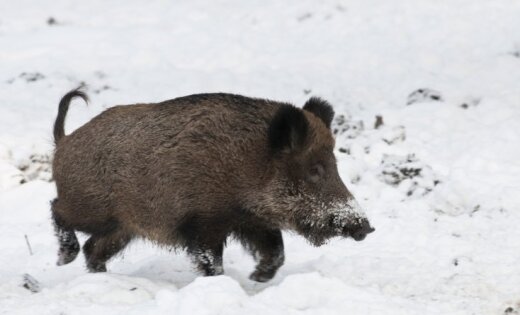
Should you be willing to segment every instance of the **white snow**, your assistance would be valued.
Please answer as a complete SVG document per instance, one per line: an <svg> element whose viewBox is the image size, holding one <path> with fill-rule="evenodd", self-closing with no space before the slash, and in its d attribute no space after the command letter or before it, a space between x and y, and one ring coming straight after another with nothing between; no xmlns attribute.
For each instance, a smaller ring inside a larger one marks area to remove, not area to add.
<svg viewBox="0 0 520 315"><path fill-rule="evenodd" d="M520 314L520 0L393 1L377 0L149 1L140 0L42 1L0 1L0 314L508 314ZM254 269L254 262L237 243L231 242L224 253L224 276L199 278L186 255L137 242L109 264L107 274L87 274L82 256L68 266L56 267L57 247L50 219L49 202L56 194L49 177L48 159L52 154L52 127L61 95L85 82L91 103L73 102L66 121L66 132L72 131L109 106L163 100L194 93L223 91L302 104L313 94L329 100L344 120L336 120L339 172L377 230L361 242L338 238L316 249L297 235L285 233L286 262L274 279L266 284L253 283L247 277ZM22 286L25 273L38 280L42 291L34 294ZM381 115L385 124L374 130L375 115ZM32 256L26 244L25 234L33 250ZM52 16L57 24L46 23Z"/></svg>

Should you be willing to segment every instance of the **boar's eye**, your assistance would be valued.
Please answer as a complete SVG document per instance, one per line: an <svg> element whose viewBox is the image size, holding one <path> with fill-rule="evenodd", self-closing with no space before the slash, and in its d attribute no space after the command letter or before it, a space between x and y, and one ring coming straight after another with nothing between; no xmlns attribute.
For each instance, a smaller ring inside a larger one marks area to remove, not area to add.
<svg viewBox="0 0 520 315"><path fill-rule="evenodd" d="M309 169L308 176L308 180L313 183L316 183L320 181L320 180L323 176L325 172L325 170L322 164L319 163L314 165Z"/></svg>

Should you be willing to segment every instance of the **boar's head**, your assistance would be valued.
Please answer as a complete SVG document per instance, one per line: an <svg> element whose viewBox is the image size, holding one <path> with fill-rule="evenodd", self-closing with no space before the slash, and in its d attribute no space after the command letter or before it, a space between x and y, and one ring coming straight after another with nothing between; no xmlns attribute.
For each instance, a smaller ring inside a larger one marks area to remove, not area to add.
<svg viewBox="0 0 520 315"><path fill-rule="evenodd" d="M272 192L273 202L277 204L278 214L283 213L283 220L286 226L302 235L314 245L318 246L322 244L328 239L336 236L351 237L357 241L363 240L367 234L374 231L364 213L339 176L335 157L333 153L335 142L331 132L330 127L334 114L332 107L325 101L318 98L312 98L304 105L303 110L287 105L280 107L274 117L269 128L269 141L275 172L272 182Z"/></svg>

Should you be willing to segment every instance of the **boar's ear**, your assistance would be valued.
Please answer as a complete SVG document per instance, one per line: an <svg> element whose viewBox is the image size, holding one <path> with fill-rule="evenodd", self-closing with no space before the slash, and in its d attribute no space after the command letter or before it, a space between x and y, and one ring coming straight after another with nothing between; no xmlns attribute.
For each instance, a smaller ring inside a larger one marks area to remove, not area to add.
<svg viewBox="0 0 520 315"><path fill-rule="evenodd" d="M331 105L326 101L320 98L316 97L312 97L304 104L303 109L308 111L312 113L322 120L328 129L330 129L331 123L334 117L334 111Z"/></svg>
<svg viewBox="0 0 520 315"><path fill-rule="evenodd" d="M291 151L300 148L304 145L308 132L308 122L302 110L290 105L282 105L275 114L270 124L268 132L269 142L273 152L279 152L285 150Z"/></svg>

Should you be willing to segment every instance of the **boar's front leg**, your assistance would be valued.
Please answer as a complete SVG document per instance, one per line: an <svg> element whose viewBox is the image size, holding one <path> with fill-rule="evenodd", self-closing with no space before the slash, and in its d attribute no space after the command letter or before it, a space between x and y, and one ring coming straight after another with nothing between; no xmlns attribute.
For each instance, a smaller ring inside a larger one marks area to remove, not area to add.
<svg viewBox="0 0 520 315"><path fill-rule="evenodd" d="M198 270L206 276L212 276L219 275L223 274L223 264L222 260L223 252L223 241L218 244L210 245L205 244L201 244L193 245L188 248L188 253L196 265Z"/></svg>
<svg viewBox="0 0 520 315"><path fill-rule="evenodd" d="M204 217L196 215L192 215L186 217L177 230L178 236L184 241L184 245L189 255L199 271L206 276L212 276L224 274L222 262L223 250L226 237L226 230L222 228L222 224L216 219L212 217Z"/></svg>
<svg viewBox="0 0 520 315"><path fill-rule="evenodd" d="M257 262L256 270L250 275L250 279L260 282L265 282L273 278L278 270L284 264L284 248L282 234L279 229L273 229L262 226L250 226L239 229L241 230L235 232L236 238L240 240L244 247L249 250Z"/></svg>

